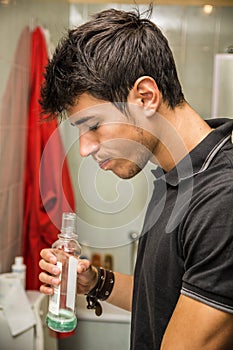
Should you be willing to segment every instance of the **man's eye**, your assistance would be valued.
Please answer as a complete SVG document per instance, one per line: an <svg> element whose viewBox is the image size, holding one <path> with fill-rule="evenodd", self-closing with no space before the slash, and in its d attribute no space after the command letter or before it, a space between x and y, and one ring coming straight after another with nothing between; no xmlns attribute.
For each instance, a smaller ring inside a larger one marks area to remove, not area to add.
<svg viewBox="0 0 233 350"><path fill-rule="evenodd" d="M89 126L89 131L91 131L95 130L99 127L99 123L96 124L92 126Z"/></svg>

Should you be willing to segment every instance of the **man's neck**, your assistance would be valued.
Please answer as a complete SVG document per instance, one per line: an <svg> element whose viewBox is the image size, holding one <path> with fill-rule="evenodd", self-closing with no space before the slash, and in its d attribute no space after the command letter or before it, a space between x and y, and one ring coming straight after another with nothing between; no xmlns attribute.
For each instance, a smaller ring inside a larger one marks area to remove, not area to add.
<svg viewBox="0 0 233 350"><path fill-rule="evenodd" d="M172 110L166 107L163 103L158 111L158 115L155 116L156 132L158 138L158 142L153 152L156 160L163 169L168 172L206 137L212 130L206 122L185 102L180 106Z"/></svg>

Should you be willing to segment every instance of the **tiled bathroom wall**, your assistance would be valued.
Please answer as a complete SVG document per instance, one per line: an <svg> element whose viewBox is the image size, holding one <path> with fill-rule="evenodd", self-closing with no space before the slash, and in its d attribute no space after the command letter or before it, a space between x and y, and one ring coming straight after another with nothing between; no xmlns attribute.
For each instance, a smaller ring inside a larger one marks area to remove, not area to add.
<svg viewBox="0 0 233 350"><path fill-rule="evenodd" d="M80 4L70 4L64 0L0 0L0 143L0 272L5 272L9 270L15 255L21 254L23 202L23 185L25 142L27 127L27 107L29 76L29 50L30 30L37 25L41 25L49 29L55 45L69 25L73 26L85 22L92 13L108 7L123 9L131 9L136 5L122 5L111 3L107 5L86 3ZM211 114L211 108L214 54L225 51L228 46L233 44L233 33L232 29L233 17L233 7L214 7L211 14L204 13L202 7L194 6L155 6L152 18L167 36L174 54L186 98L195 109L205 118L209 118ZM76 195L78 212L83 211L83 204L80 199L82 194L78 188L77 165L80 161L78 155L78 146L74 145L70 149L69 159ZM113 261L117 270L131 272L131 261L134 254L134 247L125 246L117 250L117 260ZM140 212L141 206L137 199L141 200L140 189L143 193L144 179L140 182L136 179L131 182L139 189L131 210ZM113 179L110 175L98 175L98 182L103 192L103 181L106 189L111 188ZM112 200L113 193L107 190L103 194L108 200ZM21 55L16 52L20 37L24 41L20 42ZM122 222L130 217L131 212L127 212L125 220L122 216ZM109 225L112 221L109 215L105 222ZM146 9L145 5L138 6L142 11ZM111 249L107 251L114 255L116 250ZM69 138L69 132L65 132L64 138ZM104 254L105 250L98 249L99 253ZM104 219L98 214L99 222ZM114 189L119 185L114 183ZM96 220L93 215L92 220ZM117 217L113 220L118 221Z"/></svg>

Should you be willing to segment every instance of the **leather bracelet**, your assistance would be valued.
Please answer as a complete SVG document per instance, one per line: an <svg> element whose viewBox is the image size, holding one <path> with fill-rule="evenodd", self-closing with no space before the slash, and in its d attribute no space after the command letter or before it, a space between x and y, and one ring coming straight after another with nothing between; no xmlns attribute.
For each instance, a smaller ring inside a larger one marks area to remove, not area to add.
<svg viewBox="0 0 233 350"><path fill-rule="evenodd" d="M96 316L100 316L102 313L102 309L101 304L98 302L101 301L107 300L111 293L113 288L115 279L114 278L114 273L110 270L106 270L101 267L96 269L98 270L98 275L96 284L93 289L92 289L88 292L86 296L87 304L87 308L90 309L95 309Z"/></svg>
<svg viewBox="0 0 233 350"><path fill-rule="evenodd" d="M104 269L100 267L97 267L98 274L97 275L97 281L95 285L87 294L87 295L96 297L98 292L101 288L104 282Z"/></svg>
<svg viewBox="0 0 233 350"><path fill-rule="evenodd" d="M110 270L104 270L105 274L104 282L102 286L98 292L97 295L99 300L104 301L109 297L112 291L114 284L114 273Z"/></svg>

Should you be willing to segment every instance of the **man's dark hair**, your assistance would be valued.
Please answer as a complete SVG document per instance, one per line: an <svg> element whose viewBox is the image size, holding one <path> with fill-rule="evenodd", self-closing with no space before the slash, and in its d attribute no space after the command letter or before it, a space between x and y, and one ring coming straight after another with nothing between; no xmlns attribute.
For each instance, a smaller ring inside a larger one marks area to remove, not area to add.
<svg viewBox="0 0 233 350"><path fill-rule="evenodd" d="M60 41L51 60L46 68L45 81L41 91L41 104L44 112L52 114L59 114L75 104L80 95L87 92L96 98L105 100L113 103L120 108L121 103L125 104L129 92L138 78L145 75L153 78L156 82L164 100L171 109L185 101L178 78L173 56L166 39L159 28L149 20L153 9L152 4L149 9L147 18L142 18L138 11L128 12L112 9L103 11L94 15L91 20L76 28L68 31L68 35Z"/></svg>

